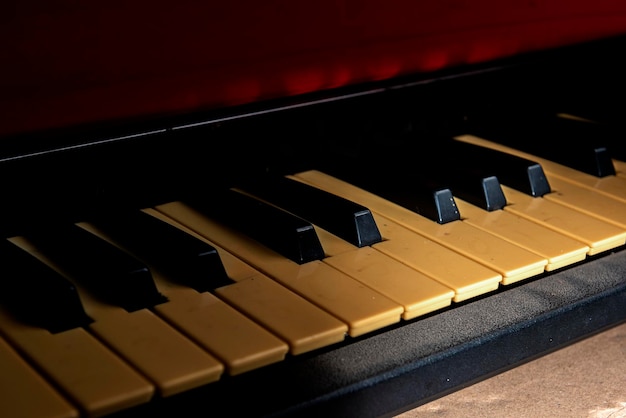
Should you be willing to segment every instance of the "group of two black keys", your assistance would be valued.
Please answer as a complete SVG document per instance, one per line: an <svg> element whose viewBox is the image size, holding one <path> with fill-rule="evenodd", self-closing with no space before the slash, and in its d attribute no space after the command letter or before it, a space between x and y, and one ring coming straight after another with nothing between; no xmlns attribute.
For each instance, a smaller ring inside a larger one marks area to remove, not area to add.
<svg viewBox="0 0 626 418"><path fill-rule="evenodd" d="M540 164L526 159L431 134L408 135L385 150L370 150L354 158L327 159L321 170L407 208L440 224L460 220L461 215L454 201L456 196L488 211L500 210L507 204L500 183L538 198L552 191ZM231 283L215 248L171 225L139 210L124 210L89 220L135 254L137 258L75 224L62 224L31 233L27 238L57 263L72 273L72 277L105 302L133 311L154 306L167 300L156 288L149 268L139 260L144 255L159 262L158 268L168 273L168 277L200 292L209 291ZM359 247L375 244L382 239L372 215L365 207L287 177L268 175L237 185L236 189L221 190L187 201L191 206L222 223L240 231L299 264L324 258L325 254L313 226L318 226ZM5 261L4 284L0 302L26 322L57 332L89 324L91 320L85 312L74 284L69 280L7 240L2 240L0 254ZM551 160L597 175L611 175L610 169L597 167L611 160L606 147L579 143L578 151L550 155ZM551 152L544 140L544 149L534 149L535 155L541 156ZM488 137L492 132L480 132Z"/></svg>

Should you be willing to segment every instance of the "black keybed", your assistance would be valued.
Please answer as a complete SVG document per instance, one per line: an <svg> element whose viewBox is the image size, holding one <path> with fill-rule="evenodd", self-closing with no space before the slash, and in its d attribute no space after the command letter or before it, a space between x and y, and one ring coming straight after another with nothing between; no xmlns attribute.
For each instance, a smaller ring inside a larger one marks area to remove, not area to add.
<svg viewBox="0 0 626 418"><path fill-rule="evenodd" d="M2 232L7 238L59 222L75 222L121 208L144 208L194 195L209 198L213 192L268 173L286 175L327 165L331 158L358 157L361 149L374 149L409 135L419 142L423 130L447 136L466 133L476 117L520 113L530 117L554 113L567 113L601 120L619 129L625 87L620 53L626 46L625 39L612 39L526 55L473 67L449 69L440 73L398 79L199 114L125 122L115 126L86 126L5 140L0 168L3 174ZM224 376L220 381L112 414L116 418L135 416L209 416L217 412L240 416L390 416L516 366L626 320L626 253L618 248L569 267L513 284L443 309L304 354L236 376ZM362 169L375 172L382 164L374 159L361 160ZM554 138L566 154L577 142ZM431 156L445 164L449 156ZM618 138L614 148L624 147Z"/></svg>

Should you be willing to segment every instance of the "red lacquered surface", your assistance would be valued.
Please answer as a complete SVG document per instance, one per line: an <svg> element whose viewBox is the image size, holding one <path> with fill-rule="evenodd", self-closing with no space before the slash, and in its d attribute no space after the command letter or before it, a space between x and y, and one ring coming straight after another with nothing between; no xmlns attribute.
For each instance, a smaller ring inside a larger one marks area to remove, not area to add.
<svg viewBox="0 0 626 418"><path fill-rule="evenodd" d="M626 3L618 0L513 0L509 1L419 0L322 0L310 2L278 0L217 2L180 0L164 3L145 1L95 1L57 0L20 2L12 0L0 4L0 136L79 124L150 115L179 113L194 110L216 108L321 90L412 73L427 72L618 35L626 33Z"/></svg>

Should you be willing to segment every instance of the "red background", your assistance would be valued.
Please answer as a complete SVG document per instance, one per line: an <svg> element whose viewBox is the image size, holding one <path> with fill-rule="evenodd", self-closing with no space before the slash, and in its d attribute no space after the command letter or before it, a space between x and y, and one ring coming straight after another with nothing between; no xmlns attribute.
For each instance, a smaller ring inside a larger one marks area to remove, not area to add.
<svg viewBox="0 0 626 418"><path fill-rule="evenodd" d="M248 1L234 0L219 2L180 0L164 3L136 0L81 1L77 0L22 1L10 0L0 4L0 135L137 116L167 114L227 106L314 91L419 72L426 72L626 33L626 2L617 0L578 1L574 0L478 0L319 0L308 2L281 0Z"/></svg>

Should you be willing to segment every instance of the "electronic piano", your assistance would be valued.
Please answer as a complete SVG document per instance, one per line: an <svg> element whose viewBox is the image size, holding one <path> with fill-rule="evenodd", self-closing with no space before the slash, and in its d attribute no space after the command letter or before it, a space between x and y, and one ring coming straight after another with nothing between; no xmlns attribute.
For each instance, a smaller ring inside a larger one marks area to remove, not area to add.
<svg viewBox="0 0 626 418"><path fill-rule="evenodd" d="M0 417L270 416L392 416L623 322L626 316L626 146L623 137L626 5L618 1L364 1L223 3L183 0L170 4L139 2L5 2L0 8L0 168L1 174Z"/></svg>

